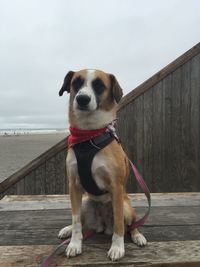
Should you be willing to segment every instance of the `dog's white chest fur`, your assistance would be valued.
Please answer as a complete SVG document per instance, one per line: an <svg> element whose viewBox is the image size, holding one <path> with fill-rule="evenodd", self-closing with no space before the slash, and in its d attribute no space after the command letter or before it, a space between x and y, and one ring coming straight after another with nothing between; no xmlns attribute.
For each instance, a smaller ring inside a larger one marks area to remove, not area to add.
<svg viewBox="0 0 200 267"><path fill-rule="evenodd" d="M108 176L111 168L111 164L107 158L99 153L98 153L94 156L91 167L92 175L92 176L96 183L100 190L105 190L105 177ZM77 162L75 154L72 148L68 152L66 161L67 165L68 177L72 177L77 180L75 181L79 184L80 184L80 180L79 178Z"/></svg>

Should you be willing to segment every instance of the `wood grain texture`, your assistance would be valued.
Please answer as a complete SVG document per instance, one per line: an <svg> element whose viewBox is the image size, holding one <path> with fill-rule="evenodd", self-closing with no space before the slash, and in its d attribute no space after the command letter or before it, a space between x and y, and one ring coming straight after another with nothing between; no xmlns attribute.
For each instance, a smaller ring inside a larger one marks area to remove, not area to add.
<svg viewBox="0 0 200 267"><path fill-rule="evenodd" d="M17 191L17 195L21 195L25 194L25 179L21 179L16 185Z"/></svg>
<svg viewBox="0 0 200 267"><path fill-rule="evenodd" d="M141 96L141 97L135 100L135 122L136 128L134 129L136 133L136 149L137 153L136 158L136 163L139 170L139 171L143 173L144 169L143 170L144 162L144 145L143 147L144 133L143 129L144 123L144 96Z"/></svg>
<svg viewBox="0 0 200 267"><path fill-rule="evenodd" d="M137 120L135 116L136 112L135 111L135 106L131 105L126 107L127 108L126 112L122 113L118 120L120 125L123 125L123 129L121 126L118 130L119 137L123 144L123 147L128 157L134 162L136 162L136 154L137 156L136 148L137 150L136 143L136 132L137 134L136 127L137 127L136 122ZM126 188L127 188L127 192L137 192L138 190L136 181L132 171L130 171L130 173ZM123 131L127 133L127 135L123 135ZM130 117L127 116L127 111L129 115L130 113Z"/></svg>
<svg viewBox="0 0 200 267"><path fill-rule="evenodd" d="M47 160L45 164L46 175L46 179L45 188L46 194L55 194L56 184L56 161L55 157L51 157L53 158Z"/></svg>
<svg viewBox="0 0 200 267"><path fill-rule="evenodd" d="M143 174L144 172L144 146L143 142L144 138L144 133L143 129L144 121L144 98L142 95L141 97L136 99L135 102L135 115L134 113L135 119L135 125L136 125L135 129L132 130L136 132L135 134L136 142L135 148L136 146L136 156L135 154L136 160L134 162L137 167L138 171ZM137 190L135 191L137 192L141 191L135 178L135 182L134 184Z"/></svg>
<svg viewBox="0 0 200 267"><path fill-rule="evenodd" d="M144 93L144 127L143 125L144 133L143 147L144 155L144 178L151 192L153 191L153 171L152 173L153 167L153 94L152 89Z"/></svg>
<svg viewBox="0 0 200 267"><path fill-rule="evenodd" d="M152 190L153 192L157 192L159 183L161 180L163 176L163 162L162 143L165 141L162 139L163 135L163 121L162 119L163 115L162 113L163 109L162 104L163 106L163 98L162 81L153 87L152 92L153 96L152 111L152 151L153 149L152 156Z"/></svg>
<svg viewBox="0 0 200 267"><path fill-rule="evenodd" d="M8 195L3 198L0 202L0 211L16 211L35 210L64 209L70 209L71 207L69 195ZM174 207L200 207L200 193L151 193L151 201L153 207L169 207L167 206ZM145 195L140 193L136 193L132 194L129 194L133 207L147 207L147 201Z"/></svg>
<svg viewBox="0 0 200 267"><path fill-rule="evenodd" d="M34 194L32 195L36 194L35 178L35 171L33 171L30 173L26 176L25 175L24 182L24 192L26 192L26 194Z"/></svg>
<svg viewBox="0 0 200 267"><path fill-rule="evenodd" d="M191 77L190 82L191 82L190 86L191 96L190 94L191 101L190 122L190 142L191 148L190 146L191 160L191 181L190 186L192 190L196 190L193 188L200 188L200 134L200 54L196 55L191 61Z"/></svg>
<svg viewBox="0 0 200 267"><path fill-rule="evenodd" d="M96 234L83 242L83 254L78 257L67 259L64 253L65 246L61 248L51 266L115 266L154 267L199 267L200 263L200 238L198 234L200 230L200 216L199 211L200 193L173 193L169 194L152 194L153 205L150 217L146 223L140 230L145 235L148 240L148 244L145 248L140 248L133 244L128 233L125 237L125 257L117 262L111 262L107 257L107 252L111 243L111 236L107 236L103 234ZM61 241L57 237L59 230L64 226L71 223L71 211L69 208L69 196L41 195L35 196L31 195L29 196L6 196L0 202L0 262L2 267L7 267L38 266L45 257L50 254ZM21 204L27 207L26 202L37 202L41 206L43 201L51 205L56 202L61 204L65 201L67 208L63 209L50 209L40 210L12 210L8 211L1 209L1 203L7 204L7 207ZM141 194L131 195L132 200L136 199L138 202L137 212L140 217L144 212L143 201L145 197Z"/></svg>
<svg viewBox="0 0 200 267"><path fill-rule="evenodd" d="M181 69L177 69L173 74L172 72L172 82L171 86L172 86L171 90L172 98L172 115L171 122L172 132L171 145L172 149L170 157L171 157L171 179L174 181L171 185L171 191L173 192L177 191L175 186L179 185L180 190L178 191L185 191L181 175L182 174L180 158L181 158L181 105Z"/></svg>
<svg viewBox="0 0 200 267"><path fill-rule="evenodd" d="M58 153L55 157L55 194L63 194L68 193L68 185L66 169L66 163L67 149L64 150Z"/></svg>
<svg viewBox="0 0 200 267"><path fill-rule="evenodd" d="M172 127L172 102L171 83L172 75L170 74L164 79L162 83L163 97L162 104L163 102L162 121L163 128L162 135L162 148L163 160L162 169L163 167L162 174L162 179L158 182L160 189L159 187L158 191L165 192L170 192L171 190L171 186L174 182L172 174L171 163L172 145L171 147L172 140L172 136L173 132Z"/></svg>
<svg viewBox="0 0 200 267"><path fill-rule="evenodd" d="M191 183L192 165L192 159L191 140L190 129L191 125L190 121L191 114L190 116L191 110L191 82L189 76L190 78L191 66L191 61L188 61L181 69L182 80L181 89L181 114L182 112L181 121L181 153L180 157L181 165L181 169L182 185L190 191L191 191Z"/></svg>
<svg viewBox="0 0 200 267"><path fill-rule="evenodd" d="M45 187L46 181L46 175L45 164L40 165L37 169L36 167L35 174L35 178L34 176L35 182L36 192L37 196L39 194L41 194L41 195L46 193L46 187L45 189L46 185Z"/></svg>
<svg viewBox="0 0 200 267"><path fill-rule="evenodd" d="M110 262L106 255L109 245L95 244L84 244L83 249L83 254L79 257L68 259L64 256L64 249L62 248L51 266L59 266L68 267L77 266L75 267L85 266L90 267L95 266L101 267L105 266L109 267L114 266L147 267L199 267L200 261L200 256L198 252L200 244L200 241L184 241L180 242L174 241L169 242L152 242L144 249L139 248L132 244L126 244L125 248L126 250L126 254L124 258L117 262ZM2 267L21 267L23 266L38 267L42 260L54 250L54 245L31 245L29 246L4 246L0 247L0 259Z"/></svg>
<svg viewBox="0 0 200 267"><path fill-rule="evenodd" d="M67 209L57 210L50 209L52 210L12 211L1 211L1 217L0 226L1 230L0 241L0 245L11 244L16 244L18 245L27 243L32 244L40 239L40 235L35 235L35 237L30 240L29 235L29 231L36 231L36 229L45 232L44 235L46 236L47 242L51 242L51 240L48 236L51 229L58 229L70 224L71 224L71 210ZM151 214L145 224L141 229L150 227L152 232L154 227L169 227L174 226L173 230L182 226L189 229L193 227L199 230L200 224L200 216L198 212L198 207L168 207L152 207ZM192 235L190 230L189 230L182 233L182 238L185 238L185 240L198 240L199 236L194 231ZM136 207L136 211L139 219L145 212L145 207ZM175 240L174 236L176 231L168 234L167 240ZM158 236L156 240L162 241L162 237L156 234L156 230L154 234ZM24 239L19 241L17 238L19 232L19 237L22 235ZM150 235L150 241L154 241L153 240Z"/></svg>
<svg viewBox="0 0 200 267"><path fill-rule="evenodd" d="M200 191L200 93L200 54L197 53L171 72L164 76L141 94L132 98L132 100L127 102L127 105L120 109L118 113L119 118L118 127L123 145L132 159L134 159L136 164L152 192L175 192ZM130 144L136 144L137 149L133 152L130 148ZM134 110L134 114L129 111ZM124 119L125 113L127 118ZM134 126L131 122L134 121Z"/></svg>

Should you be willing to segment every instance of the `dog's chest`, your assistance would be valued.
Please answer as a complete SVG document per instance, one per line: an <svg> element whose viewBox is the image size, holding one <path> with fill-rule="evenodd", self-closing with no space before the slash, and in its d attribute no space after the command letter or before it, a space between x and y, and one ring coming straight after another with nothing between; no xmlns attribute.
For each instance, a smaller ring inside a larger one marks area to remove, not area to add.
<svg viewBox="0 0 200 267"><path fill-rule="evenodd" d="M110 163L108 159L100 152L98 152L94 157L92 161L91 168L91 170L92 176L98 187L102 190L106 190L105 181L110 175L111 164ZM76 179L76 181L79 185L80 183L80 179L79 175L78 170L77 160L74 152L71 148L68 152L66 163L67 163L67 170L69 179Z"/></svg>

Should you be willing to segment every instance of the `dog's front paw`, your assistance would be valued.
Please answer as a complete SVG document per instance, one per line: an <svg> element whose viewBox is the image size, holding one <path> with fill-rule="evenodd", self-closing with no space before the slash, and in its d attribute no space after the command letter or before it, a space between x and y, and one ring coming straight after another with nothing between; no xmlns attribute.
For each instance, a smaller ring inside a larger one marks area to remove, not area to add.
<svg viewBox="0 0 200 267"><path fill-rule="evenodd" d="M145 246L147 244L147 240L146 239L141 233L139 233L131 235L132 241L137 245L141 247Z"/></svg>
<svg viewBox="0 0 200 267"><path fill-rule="evenodd" d="M124 244L124 236L119 236L118 234L114 233L112 239L112 244L110 250L108 252L108 257L113 261L115 261L123 257L125 253Z"/></svg>
<svg viewBox="0 0 200 267"><path fill-rule="evenodd" d="M113 245L112 245L109 251L108 252L108 257L113 261L114 261L118 260L124 256L125 252L124 247Z"/></svg>
<svg viewBox="0 0 200 267"><path fill-rule="evenodd" d="M65 253L68 258L70 257L74 257L81 254L82 252L82 242L80 241L71 241L66 249Z"/></svg>
<svg viewBox="0 0 200 267"><path fill-rule="evenodd" d="M70 226L67 226L63 228L59 231L58 238L61 238L59 239L70 237L72 233L72 225L68 225Z"/></svg>

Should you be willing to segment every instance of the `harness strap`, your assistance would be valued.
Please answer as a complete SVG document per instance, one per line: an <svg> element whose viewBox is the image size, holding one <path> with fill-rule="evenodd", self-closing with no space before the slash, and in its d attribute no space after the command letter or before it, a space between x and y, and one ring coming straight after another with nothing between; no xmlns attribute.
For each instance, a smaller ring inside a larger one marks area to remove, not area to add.
<svg viewBox="0 0 200 267"><path fill-rule="evenodd" d="M97 152L105 147L114 140L114 138L111 134L110 132L105 132L100 135L95 137L88 141L76 144L73 147L77 161L78 169L79 176L81 185L82 185L86 192L87 192L93 195L99 196L108 192L105 191L100 189L93 178L91 168L93 159Z"/></svg>

